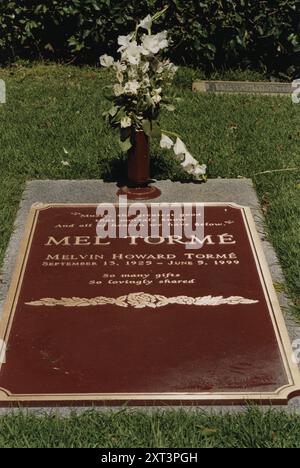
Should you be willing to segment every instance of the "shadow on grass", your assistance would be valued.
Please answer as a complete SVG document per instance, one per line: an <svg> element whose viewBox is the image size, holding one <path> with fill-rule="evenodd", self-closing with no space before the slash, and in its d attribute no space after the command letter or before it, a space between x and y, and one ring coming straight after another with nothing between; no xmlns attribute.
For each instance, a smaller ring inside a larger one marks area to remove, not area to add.
<svg viewBox="0 0 300 468"><path fill-rule="evenodd" d="M192 176L186 173L182 168L179 163L169 156L155 154L151 156L150 169L151 177L156 180L170 180L176 182L199 184L204 183L201 181L194 181ZM126 182L127 176L127 154L120 153L118 156L110 158L102 158L98 160L99 169L102 177L105 182L115 182L119 185Z"/></svg>
<svg viewBox="0 0 300 468"><path fill-rule="evenodd" d="M121 153L117 157L102 159L98 161L98 163L102 177L105 182L115 182L120 183L126 180L127 172L127 156Z"/></svg>

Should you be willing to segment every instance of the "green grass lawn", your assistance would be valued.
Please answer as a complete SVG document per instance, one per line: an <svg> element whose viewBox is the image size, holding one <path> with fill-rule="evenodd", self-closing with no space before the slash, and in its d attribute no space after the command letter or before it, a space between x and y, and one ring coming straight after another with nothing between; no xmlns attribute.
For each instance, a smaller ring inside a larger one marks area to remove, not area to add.
<svg viewBox="0 0 300 468"><path fill-rule="evenodd" d="M25 67L19 66L0 70L0 79L5 79L7 86L7 104L0 106L0 262L1 265L25 182L31 179L102 178L115 181L119 172L125 170L124 159L120 154L116 136L103 123L101 115L108 105L104 98L103 87L109 83L107 72L96 69L51 65L36 65ZM196 72L181 68L171 92L180 98L175 114L162 114L162 127L180 133L195 156L202 162L208 164L210 177L249 177L253 179L265 213L267 231L280 259L285 274L288 294L293 301L295 314L300 318L300 251L299 247L300 233L300 105L296 105L287 97L266 97L195 94L191 92L191 81L198 76ZM300 420L272 414L266 416L250 413L245 416L218 418L173 413L161 416L130 415L128 419L122 414L105 417L88 414L80 419L62 420L57 419L5 418L0 423L0 445L53 445L57 444L108 445L232 445L295 444L297 439L292 433L299 434ZM154 144L152 148L152 176L159 179L189 180L171 156ZM98 440L95 434L95 428L99 429ZM204 429L213 425L213 431ZM278 430L271 429L273 423Z"/></svg>
<svg viewBox="0 0 300 468"><path fill-rule="evenodd" d="M192 448L201 447L210 448L214 447L221 448L225 447L242 448L300 447L300 417L269 411L264 415L256 409L251 408L243 414L220 416L215 415L209 416L201 412L172 411L168 412L157 412L152 414L127 410L106 413L88 412L80 416L75 414L68 418L60 418L54 415L40 417L31 415L6 416L0 420L0 447L37 447L44 448L48 447L125 448L139 447L160 448Z"/></svg>

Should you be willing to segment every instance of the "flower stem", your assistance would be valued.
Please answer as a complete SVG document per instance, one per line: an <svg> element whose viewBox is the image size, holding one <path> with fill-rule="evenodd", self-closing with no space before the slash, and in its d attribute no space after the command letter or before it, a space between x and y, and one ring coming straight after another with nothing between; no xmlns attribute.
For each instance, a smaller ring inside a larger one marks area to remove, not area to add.
<svg viewBox="0 0 300 468"><path fill-rule="evenodd" d="M160 131L164 134L169 135L167 136L172 136L176 138L181 138L180 135L176 134L178 133L171 132L163 129Z"/></svg>
<svg viewBox="0 0 300 468"><path fill-rule="evenodd" d="M152 21L154 22L158 19L169 9L169 5L167 5L167 6L163 8L160 12L158 12L153 16Z"/></svg>

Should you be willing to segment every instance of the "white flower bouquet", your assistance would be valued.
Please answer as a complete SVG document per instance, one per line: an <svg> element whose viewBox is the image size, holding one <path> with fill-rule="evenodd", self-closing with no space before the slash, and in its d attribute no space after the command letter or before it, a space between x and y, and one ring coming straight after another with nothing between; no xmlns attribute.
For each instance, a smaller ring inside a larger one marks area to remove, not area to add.
<svg viewBox="0 0 300 468"><path fill-rule="evenodd" d="M111 108L103 114L108 123L114 128L120 129L120 144L123 151L129 151L134 143L133 140L135 132L143 131L149 138L159 138L161 147L165 149L173 149L175 157L180 161L184 169L196 179L203 181L206 177L206 166L200 164L190 153L181 139L177 134L161 129L158 119L162 107L171 112L175 112L175 107L164 92L171 84L178 68L168 60L162 58L162 52L168 48L169 43L167 30L156 34L152 34L152 23L166 12L166 8L152 17L149 15L137 25L136 30L127 36L120 36L118 40L120 60L115 61L113 57L106 55L101 56L100 62L103 67L111 68L115 71L116 81L113 87L113 92L109 99L112 103Z"/></svg>

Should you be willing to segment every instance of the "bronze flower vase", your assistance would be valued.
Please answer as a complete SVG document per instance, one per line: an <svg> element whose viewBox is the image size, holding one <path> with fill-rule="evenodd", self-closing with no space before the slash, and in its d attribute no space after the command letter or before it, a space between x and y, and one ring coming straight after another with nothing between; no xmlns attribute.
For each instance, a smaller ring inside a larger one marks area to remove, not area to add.
<svg viewBox="0 0 300 468"><path fill-rule="evenodd" d="M132 146L128 153L128 161L127 182L125 186L121 187L117 194L118 195L125 195L132 200L148 200L157 198L161 195L161 191L154 186L150 185L150 146L149 137L142 131L132 131Z"/></svg>

